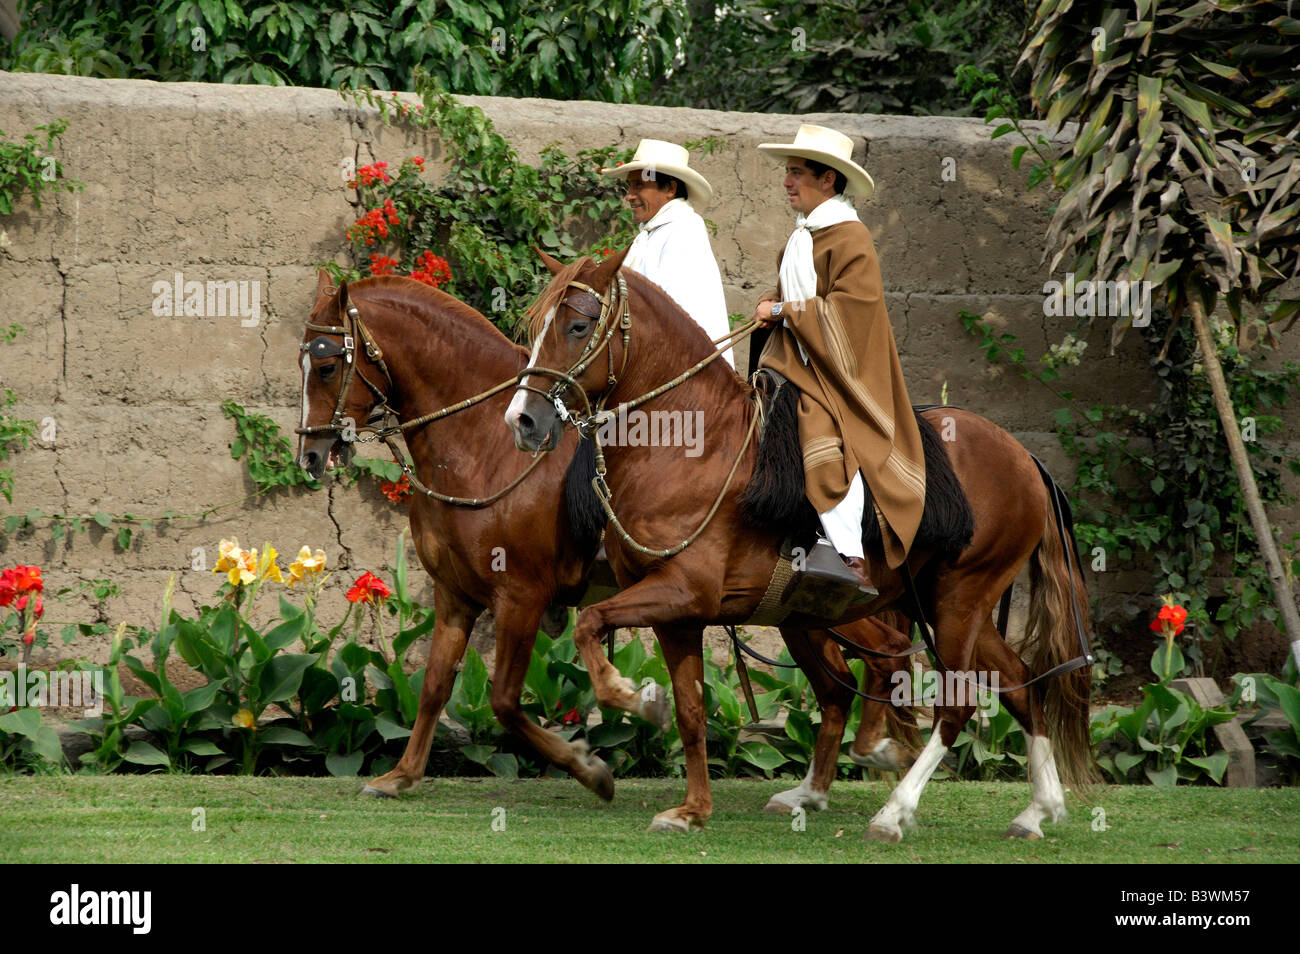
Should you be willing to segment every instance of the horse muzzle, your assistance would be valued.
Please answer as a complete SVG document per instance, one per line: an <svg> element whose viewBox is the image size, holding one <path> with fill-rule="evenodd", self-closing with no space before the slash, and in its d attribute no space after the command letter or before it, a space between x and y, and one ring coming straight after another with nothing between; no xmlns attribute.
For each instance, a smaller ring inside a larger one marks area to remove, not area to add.
<svg viewBox="0 0 1300 954"><path fill-rule="evenodd" d="M554 407L526 392L517 392L504 418L512 431L516 447L520 450L528 452L553 449L558 445L563 433L564 423Z"/></svg>
<svg viewBox="0 0 1300 954"><path fill-rule="evenodd" d="M345 441L340 437L323 436L304 441L301 453L297 462L308 474L312 479L319 480L327 470L337 465L345 466L350 463L355 449L351 442Z"/></svg>

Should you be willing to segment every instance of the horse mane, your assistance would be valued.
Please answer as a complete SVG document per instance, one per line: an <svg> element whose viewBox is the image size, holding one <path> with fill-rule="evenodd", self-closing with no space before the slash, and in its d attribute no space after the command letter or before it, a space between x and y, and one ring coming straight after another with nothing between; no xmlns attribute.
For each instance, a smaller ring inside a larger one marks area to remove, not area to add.
<svg viewBox="0 0 1300 954"><path fill-rule="evenodd" d="M457 328L474 327L515 351L518 347L487 318L471 306L446 292L423 283L393 276L381 276L361 280L348 286L349 296L355 295L363 303L369 301L394 307L417 319L427 327L440 320L456 323ZM431 298L433 309L429 308Z"/></svg>
<svg viewBox="0 0 1300 954"><path fill-rule="evenodd" d="M624 272L630 289L638 286L643 292L650 292L661 297L664 305L660 312L669 320L672 332L679 340L693 336L702 342L709 352L716 349L707 333L671 295L658 284L639 272L627 268Z"/></svg>
<svg viewBox="0 0 1300 954"><path fill-rule="evenodd" d="M553 276L551 282L542 292L528 310L528 329L530 342L535 344L544 330L546 316L558 303L567 290L569 285L586 266L594 263L590 256L585 256L566 266Z"/></svg>

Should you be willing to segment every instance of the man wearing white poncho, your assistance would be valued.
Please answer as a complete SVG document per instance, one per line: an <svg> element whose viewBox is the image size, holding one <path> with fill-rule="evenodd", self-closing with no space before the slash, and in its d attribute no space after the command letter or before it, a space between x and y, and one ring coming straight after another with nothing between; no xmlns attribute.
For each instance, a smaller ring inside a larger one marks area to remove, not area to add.
<svg viewBox="0 0 1300 954"><path fill-rule="evenodd" d="M702 175L690 167L687 149L665 141L642 139L631 163L600 170L602 175L627 177L627 200L641 229L623 263L660 286L714 341L730 331L720 274L703 220L691 203L705 204L712 198L712 188ZM727 350L723 357L734 369L734 356Z"/></svg>

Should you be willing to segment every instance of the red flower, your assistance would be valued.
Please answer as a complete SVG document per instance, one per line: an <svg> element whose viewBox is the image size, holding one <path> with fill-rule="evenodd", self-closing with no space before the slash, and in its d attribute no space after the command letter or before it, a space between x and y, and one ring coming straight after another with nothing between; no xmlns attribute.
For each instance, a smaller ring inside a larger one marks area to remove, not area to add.
<svg viewBox="0 0 1300 954"><path fill-rule="evenodd" d="M1149 628L1155 633L1164 634L1167 626L1171 629L1174 635L1180 634L1184 629L1188 611L1180 605L1166 605L1161 608L1156 619L1151 623Z"/></svg>
<svg viewBox="0 0 1300 954"><path fill-rule="evenodd" d="M388 223L394 225L401 224L395 206L391 199L385 199L383 206L383 213L387 218Z"/></svg>
<svg viewBox="0 0 1300 954"><path fill-rule="evenodd" d="M400 264L399 260L389 257L380 255L376 253L370 256L370 264L369 269L372 276L383 276L392 275L394 268Z"/></svg>
<svg viewBox="0 0 1300 954"><path fill-rule="evenodd" d="M346 600L355 603L370 602L368 603L382 602L391 595L391 591L385 583L368 571L355 581L354 586L346 593Z"/></svg>
<svg viewBox="0 0 1300 954"><path fill-rule="evenodd" d="M416 268L411 272L410 277L416 280L430 285L436 288L446 284L451 280L452 276L449 265L446 260L427 250L417 257L415 262Z"/></svg>
<svg viewBox="0 0 1300 954"><path fill-rule="evenodd" d="M566 712L561 718L561 722L564 724L575 724L579 722L581 717L576 707Z"/></svg>
<svg viewBox="0 0 1300 954"><path fill-rule="evenodd" d="M391 501L401 503L412 494L408 477L404 474L398 482L381 482L381 490Z"/></svg>
<svg viewBox="0 0 1300 954"><path fill-rule="evenodd" d="M419 169L423 171L424 162L425 162L424 158L420 156L415 156L417 157L412 157L411 162Z"/></svg>
<svg viewBox="0 0 1300 954"><path fill-rule="evenodd" d="M354 242L363 241L365 245L373 245L376 236L386 238L389 232L388 225L385 220L385 209L371 209L360 218L347 231L347 236L349 240ZM397 225L395 208L387 221ZM391 206L391 200L387 200L385 206Z"/></svg>
<svg viewBox="0 0 1300 954"><path fill-rule="evenodd" d="M388 183L392 178L386 173L387 163L382 161L358 168L356 179L349 180L348 188L357 188L358 182L362 186L368 186L378 182Z"/></svg>
<svg viewBox="0 0 1300 954"><path fill-rule="evenodd" d="M19 591L43 591L43 585L41 577L41 569L37 566L16 566L15 570L16 578L16 586Z"/></svg>
<svg viewBox="0 0 1300 954"><path fill-rule="evenodd" d="M0 573L0 606L8 606L25 593L43 591L43 582L40 567L19 565ZM22 609L26 604L26 599L22 599L15 608Z"/></svg>

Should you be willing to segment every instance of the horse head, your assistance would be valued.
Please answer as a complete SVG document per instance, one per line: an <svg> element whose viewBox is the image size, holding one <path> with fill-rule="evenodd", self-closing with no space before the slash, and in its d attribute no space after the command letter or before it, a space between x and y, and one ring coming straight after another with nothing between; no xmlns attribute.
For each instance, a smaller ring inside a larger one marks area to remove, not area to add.
<svg viewBox="0 0 1300 954"><path fill-rule="evenodd" d="M628 296L617 276L628 249L597 263L587 256L567 266L538 249L540 255L554 278L532 307L530 328L533 345L530 360L505 416L519 450L534 451L557 446L570 411L588 411L590 402L605 394L617 381L617 372L626 360L626 327L619 310L626 307Z"/></svg>
<svg viewBox="0 0 1300 954"><path fill-rule="evenodd" d="M385 403L387 371L370 355L368 336L351 301L346 281L335 291L327 271L319 271L315 303L307 322L300 347L302 376L302 410L297 463L318 480L329 466L350 462L359 425Z"/></svg>

